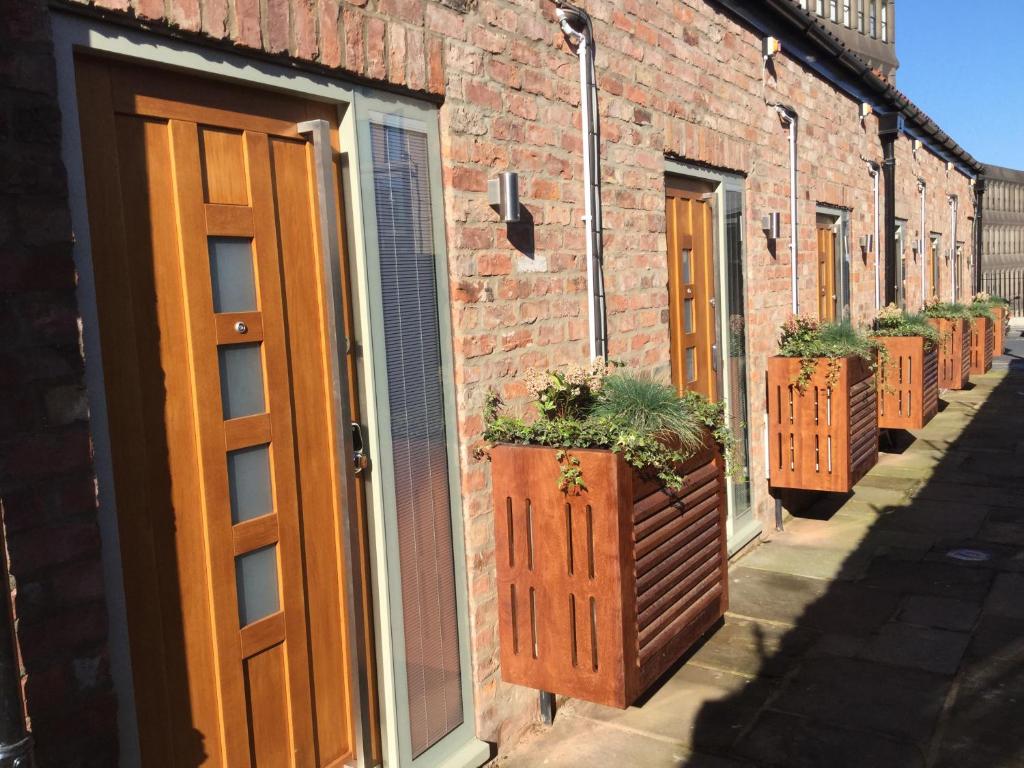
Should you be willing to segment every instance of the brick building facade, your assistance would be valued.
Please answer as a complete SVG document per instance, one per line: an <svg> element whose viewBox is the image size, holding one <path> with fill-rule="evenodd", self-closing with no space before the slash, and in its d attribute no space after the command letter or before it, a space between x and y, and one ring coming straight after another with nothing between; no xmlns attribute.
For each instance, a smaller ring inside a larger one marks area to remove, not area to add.
<svg viewBox="0 0 1024 768"><path fill-rule="evenodd" d="M109 551L102 553L94 454L97 413L89 410L81 339L91 316L81 311L71 218L54 49L53 18L73 15L80 24L139 31L159 46L208 49L212 58L239 55L265 65L414 97L437 112L440 158L451 319L461 504L452 511L464 527L467 598L473 701L469 708L477 737L503 746L536 718L536 693L501 683L497 649L493 525L488 465L475 460L485 396L496 388L514 408L525 400L520 373L587 359L586 283L584 273L578 63L546 0L318 0L101 0L91 3L7 2L0 13L0 160L6 176L0 194L0 335L4 339L0 436L0 492L17 613L27 711L42 766L113 766L124 752L124 701L112 669L127 651L115 639ZM879 235L872 249L860 248L861 236L874 235L874 189L870 163L884 163L878 116L902 111L849 74L845 78L809 63L813 49L783 17L771 31L784 47L769 63L762 55L763 14L745 18L727 4L701 0L599 2L586 7L593 19L600 112L605 265L610 357L665 377L669 366L665 192L667 175L737 179L743 191L746 399L730 407L747 409L752 509L756 521L770 519L772 500L764 475L764 372L781 324L790 311L788 130L768 102L786 103L797 113L799 298L801 312L816 314L819 300L816 223L820 214L847 222L850 317L865 325L876 311L875 250L885 247L884 189L879 195ZM952 297L950 194L959 200L956 241L963 241L958 296L971 294L976 164L918 112L896 139L895 216L902 221L907 308L921 304L918 176L926 182L926 239L937 233L942 252L939 295ZM504 169L518 171L528 223L505 226L487 204L487 179ZM782 234L772 248L760 223L769 212L781 212ZM862 117L864 100L875 109Z"/></svg>

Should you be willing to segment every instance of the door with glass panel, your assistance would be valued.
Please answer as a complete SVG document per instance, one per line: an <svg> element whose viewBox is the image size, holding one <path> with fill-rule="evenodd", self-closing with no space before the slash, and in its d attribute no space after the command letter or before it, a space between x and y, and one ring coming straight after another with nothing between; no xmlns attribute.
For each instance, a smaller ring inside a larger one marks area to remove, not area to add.
<svg viewBox="0 0 1024 768"><path fill-rule="evenodd" d="M326 285L314 148L296 124L316 118L337 126L337 107L93 59L77 58L76 67L84 164L136 704L144 766L336 766L354 758L358 717L353 703L353 654L373 641L359 631L346 605L366 606L353 578L366 564L352 562L344 531L352 506L341 489L352 482L352 459L343 453L332 369L330 298L334 287ZM341 226L340 206L327 213Z"/></svg>
<svg viewBox="0 0 1024 768"><path fill-rule="evenodd" d="M941 263L941 240L939 235L932 233L929 240L928 261L929 288L928 295L933 298L939 298L941 295L941 285L940 281L941 275L940 269Z"/></svg>
<svg viewBox="0 0 1024 768"><path fill-rule="evenodd" d="M702 191L699 185L692 186L683 179L668 177L666 181L666 234L668 253L669 312L672 378L678 389L698 391L712 400L717 400L717 385L714 367L716 349L713 244L713 213L709 192Z"/></svg>
<svg viewBox="0 0 1024 768"><path fill-rule="evenodd" d="M826 322L833 322L836 318L836 305L837 301L836 284L836 242L837 236L833 221L819 216L817 228L818 280L818 312L819 320Z"/></svg>

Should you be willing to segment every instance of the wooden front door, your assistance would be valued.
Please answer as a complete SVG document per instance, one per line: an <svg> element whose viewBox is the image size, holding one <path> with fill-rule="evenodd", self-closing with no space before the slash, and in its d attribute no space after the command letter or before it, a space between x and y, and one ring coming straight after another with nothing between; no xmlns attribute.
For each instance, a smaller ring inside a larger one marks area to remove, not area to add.
<svg viewBox="0 0 1024 768"><path fill-rule="evenodd" d="M666 185L666 230L668 257L668 275L672 380L679 391L690 390L700 392L713 401L717 399L715 369L715 332L712 206L704 193L686 188L681 180L669 179Z"/></svg>
<svg viewBox="0 0 1024 768"><path fill-rule="evenodd" d="M938 298L940 294L940 268L941 260L939 252L940 245L938 237L932 236L929 241L928 261L929 289L927 295L932 298Z"/></svg>
<svg viewBox="0 0 1024 768"><path fill-rule="evenodd" d="M351 456L339 461L327 318L312 147L297 131L297 122L320 117L337 127L336 107L97 59L77 58L76 69L87 196L136 705L144 766L336 766L351 758L355 741L348 669L358 641L345 616L346 574L339 467L351 467Z"/></svg>
<svg viewBox="0 0 1024 768"><path fill-rule="evenodd" d="M825 225L819 222L817 230L818 272L819 319L823 322L834 322L836 317L836 267L835 262L836 234L831 224Z"/></svg>

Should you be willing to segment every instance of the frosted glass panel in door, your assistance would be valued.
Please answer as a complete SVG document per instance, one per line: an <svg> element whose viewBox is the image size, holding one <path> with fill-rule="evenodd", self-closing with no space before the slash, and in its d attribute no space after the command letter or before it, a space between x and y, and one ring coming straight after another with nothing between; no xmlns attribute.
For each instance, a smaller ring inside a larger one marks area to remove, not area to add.
<svg viewBox="0 0 1024 768"><path fill-rule="evenodd" d="M214 311L219 313L256 311L256 295L251 241L246 238L222 237L208 237L208 243Z"/></svg>

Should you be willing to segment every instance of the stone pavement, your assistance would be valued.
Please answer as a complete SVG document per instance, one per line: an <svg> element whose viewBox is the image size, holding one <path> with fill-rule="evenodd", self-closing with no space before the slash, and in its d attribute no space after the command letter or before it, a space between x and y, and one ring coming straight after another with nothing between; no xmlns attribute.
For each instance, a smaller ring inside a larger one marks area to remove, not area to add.
<svg viewBox="0 0 1024 768"><path fill-rule="evenodd" d="M1024 324L1012 331L1007 354L968 391L942 393L945 407L925 429L887 448L876 467L847 499L828 499L731 564L731 609L724 624L638 706L622 711L571 700L561 707L551 728L539 727L494 764L503 768L578 766L705 768L768 766L791 768L1008 768L1024 766L1024 342Z"/></svg>

